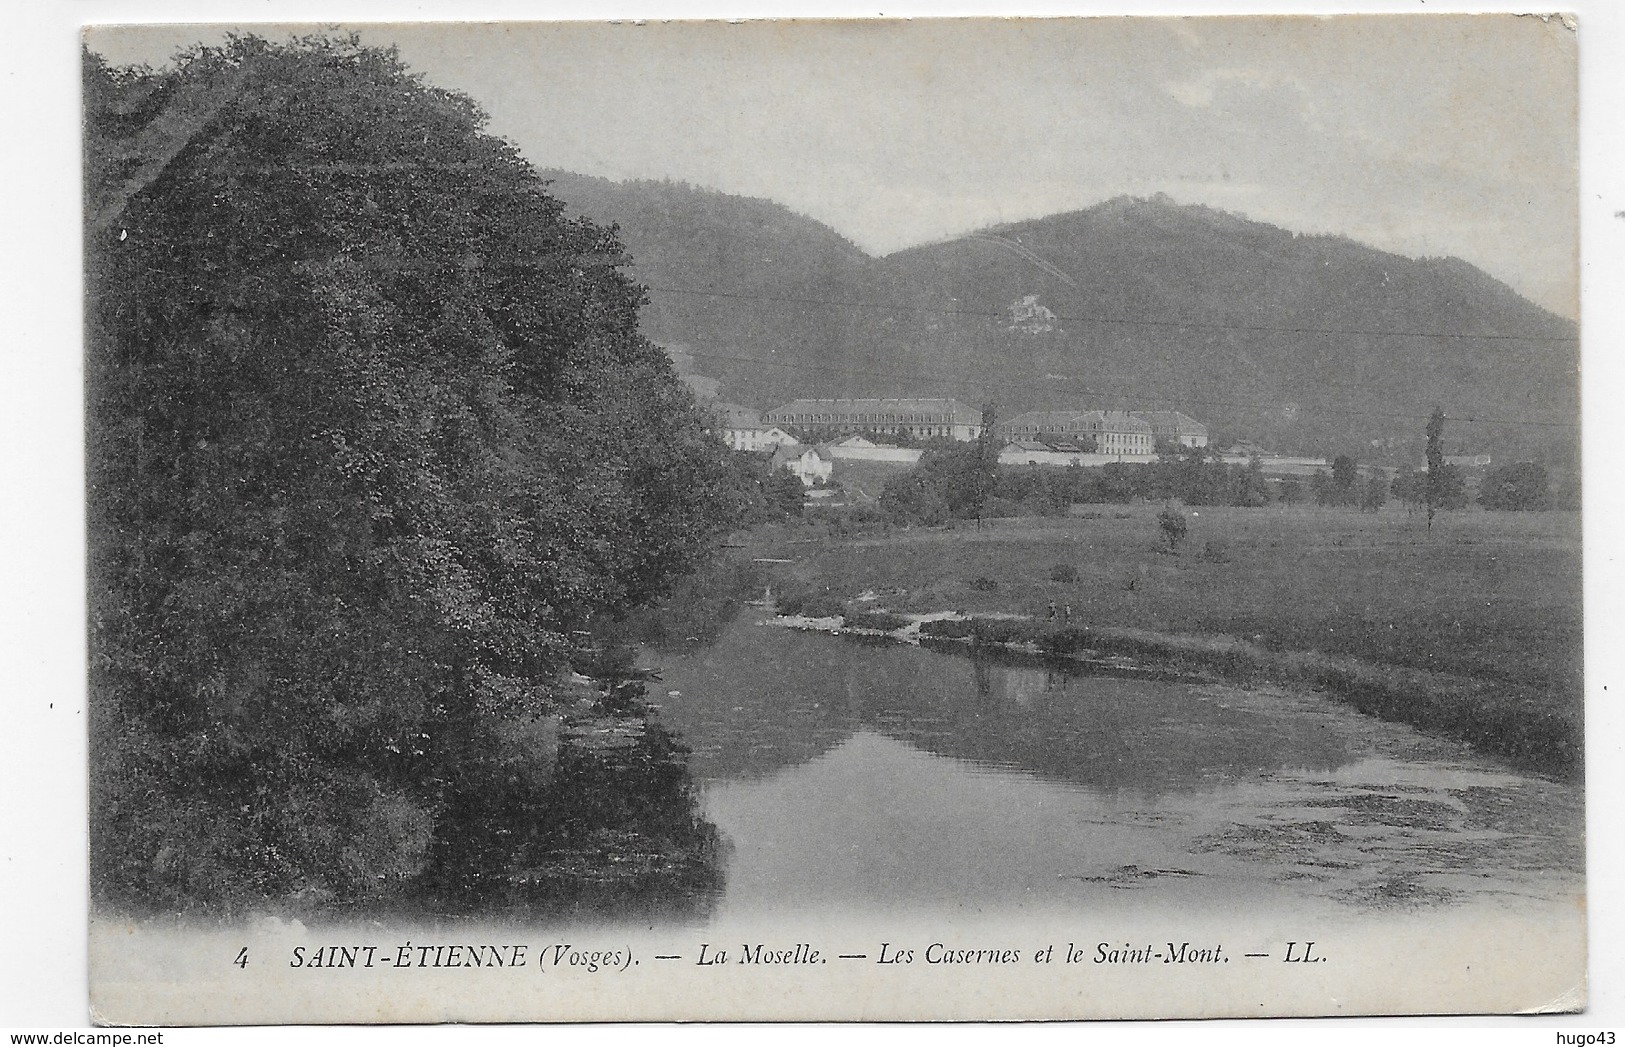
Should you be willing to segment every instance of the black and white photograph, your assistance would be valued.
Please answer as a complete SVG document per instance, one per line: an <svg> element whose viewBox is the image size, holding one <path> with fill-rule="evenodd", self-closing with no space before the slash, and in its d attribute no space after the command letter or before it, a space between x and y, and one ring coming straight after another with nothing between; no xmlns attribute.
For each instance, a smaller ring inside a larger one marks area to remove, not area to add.
<svg viewBox="0 0 1625 1047"><path fill-rule="evenodd" d="M1571 15L1407 14L85 25L82 32L84 703L90 1020L116 1026L649 1021L942 1021L1575 1013L1588 1007L1586 555L1582 464L1580 71L1585 25Z"/></svg>

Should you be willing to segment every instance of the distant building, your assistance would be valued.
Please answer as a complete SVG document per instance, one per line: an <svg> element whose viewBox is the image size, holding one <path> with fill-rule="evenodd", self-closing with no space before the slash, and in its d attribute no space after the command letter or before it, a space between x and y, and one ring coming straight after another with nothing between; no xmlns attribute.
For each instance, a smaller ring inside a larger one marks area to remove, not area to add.
<svg viewBox="0 0 1625 1047"><path fill-rule="evenodd" d="M1054 445L1037 440L1016 440L1006 443L1000 450L997 461L1001 465L1086 465L1085 459L1099 457L1094 455L1084 455L1075 445L1067 444L1068 450L1062 450L1060 445Z"/></svg>
<svg viewBox="0 0 1625 1047"><path fill-rule="evenodd" d="M1443 456L1443 464L1465 471L1479 470L1488 468L1492 462L1492 457L1486 453L1476 455L1449 455ZM1426 473L1428 466L1425 459L1417 465L1419 469Z"/></svg>
<svg viewBox="0 0 1625 1047"><path fill-rule="evenodd" d="M997 461L1002 466L1078 466L1087 467L1121 463L1144 464L1154 461L1154 456L1097 453L1084 451L1076 444L1059 440L1019 440L1005 443L1000 449Z"/></svg>
<svg viewBox="0 0 1625 1047"><path fill-rule="evenodd" d="M1219 461L1229 465L1249 467L1254 460L1258 460L1263 475L1270 477L1311 477L1318 472L1330 470L1330 462L1322 458L1283 456L1274 454L1264 455L1230 454L1228 449L1219 453Z"/></svg>
<svg viewBox="0 0 1625 1047"><path fill-rule="evenodd" d="M716 401L704 406L713 424L720 429L733 428L756 428L762 425L761 411L738 404Z"/></svg>
<svg viewBox="0 0 1625 1047"><path fill-rule="evenodd" d="M1133 415L1149 424L1156 440L1191 448L1208 447L1209 433L1206 425L1179 411L1135 411Z"/></svg>
<svg viewBox="0 0 1625 1047"><path fill-rule="evenodd" d="M767 424L822 432L865 431L896 434L906 433L917 438L947 437L962 441L975 440L981 432L981 412L953 399L903 398L841 398L837 399L799 399L764 413L764 420Z"/></svg>
<svg viewBox="0 0 1625 1047"><path fill-rule="evenodd" d="M920 448L907 448L877 444L860 436L853 435L820 448L829 457L839 460L882 462L912 464L919 461L923 453Z"/></svg>
<svg viewBox="0 0 1625 1047"><path fill-rule="evenodd" d="M771 460L773 468L785 468L797 477L804 486L810 487L817 483L828 481L833 471L833 462L827 452L821 453L818 447L805 447L781 446L774 451Z"/></svg>
<svg viewBox="0 0 1625 1047"><path fill-rule="evenodd" d="M710 405L709 410L715 431L731 449L738 451L761 451L784 445L796 445L801 442L780 428L763 424L760 411L735 404L718 402Z"/></svg>
<svg viewBox="0 0 1625 1047"><path fill-rule="evenodd" d="M742 451L759 451L781 446L797 446L801 442L790 434L777 427L728 430L723 436L732 449Z"/></svg>
<svg viewBox="0 0 1625 1047"><path fill-rule="evenodd" d="M1126 411L1075 411L1026 412L998 425L999 432L1010 441L1039 440L1050 444L1057 439L1093 438L1095 445L1095 453L1119 457L1149 457L1155 454L1155 437L1151 425Z"/></svg>
<svg viewBox="0 0 1625 1047"><path fill-rule="evenodd" d="M750 452L769 450L781 446L796 446L801 442L792 435L777 427L757 427L753 428L730 428L722 431L720 435L732 450Z"/></svg>
<svg viewBox="0 0 1625 1047"><path fill-rule="evenodd" d="M1024 296L1009 305L1007 311L1009 319L1007 330L1031 333L1041 333L1053 331L1055 327L1055 314L1048 308L1038 304L1038 294Z"/></svg>
<svg viewBox="0 0 1625 1047"><path fill-rule="evenodd" d="M995 429L1011 441L1032 440L1047 436L1088 435L1087 416L1096 412L1068 411L1041 411L1027 412L997 423Z"/></svg>

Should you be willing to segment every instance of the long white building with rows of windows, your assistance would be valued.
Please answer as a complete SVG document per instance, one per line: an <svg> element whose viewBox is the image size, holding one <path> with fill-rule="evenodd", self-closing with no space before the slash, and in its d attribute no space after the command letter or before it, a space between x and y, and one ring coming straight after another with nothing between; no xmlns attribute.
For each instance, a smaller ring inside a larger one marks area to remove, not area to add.
<svg viewBox="0 0 1625 1047"><path fill-rule="evenodd" d="M762 419L765 424L782 427L793 426L804 430L838 432L867 430L879 433L906 433L917 438L947 437L962 441L976 440L981 432L981 411L951 398L837 398L833 399L799 399L765 412Z"/></svg>
<svg viewBox="0 0 1625 1047"><path fill-rule="evenodd" d="M1092 441L1097 453L1124 456L1154 455L1158 441L1188 447L1204 447L1208 441L1207 426L1178 411L1137 412L1093 410L1027 412L998 424L995 429L1007 440L1030 441L1051 439Z"/></svg>
<svg viewBox="0 0 1625 1047"><path fill-rule="evenodd" d="M804 398L762 413L736 404L713 404L713 413L720 432L735 450L762 450L800 442L785 430L793 429L816 441L850 433L905 434L919 439L946 438L967 442L981 436L982 412L953 398ZM1209 429L1202 423L1178 411L1066 410L1026 412L995 424L994 436L1030 451L1041 443L1060 453L1110 456L1118 460L1151 460L1159 446L1206 447Z"/></svg>

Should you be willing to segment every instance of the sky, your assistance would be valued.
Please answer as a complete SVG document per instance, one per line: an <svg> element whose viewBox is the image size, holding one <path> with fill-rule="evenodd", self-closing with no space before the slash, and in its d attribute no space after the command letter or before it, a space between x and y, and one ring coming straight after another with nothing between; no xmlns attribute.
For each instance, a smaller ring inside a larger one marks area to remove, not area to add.
<svg viewBox="0 0 1625 1047"><path fill-rule="evenodd" d="M831 226L868 252L883 253L990 225L1085 207L1115 196L1166 193L1178 202L1210 205L1301 232L1340 234L1398 254L1464 257L1548 309L1577 316L1577 35L1558 20L1492 14L1334 17L989 19L970 20L440 24L362 27L364 41L398 46L405 62L435 84L469 93L491 114L490 130L513 141L535 164L611 178L666 178L779 202ZM90 45L115 63L164 63L178 46L221 34L198 26L95 29Z"/></svg>

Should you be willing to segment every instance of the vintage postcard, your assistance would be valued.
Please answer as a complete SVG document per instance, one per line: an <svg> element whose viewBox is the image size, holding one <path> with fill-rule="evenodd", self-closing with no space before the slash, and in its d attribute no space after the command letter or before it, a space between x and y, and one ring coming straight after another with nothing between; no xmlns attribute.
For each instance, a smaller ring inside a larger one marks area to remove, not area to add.
<svg viewBox="0 0 1625 1047"><path fill-rule="evenodd" d="M105 1024L1156 1018L1574 1011L1587 1004L1578 264L1577 27L1571 18L1500 15L88 27L83 57L92 1015Z"/></svg>

